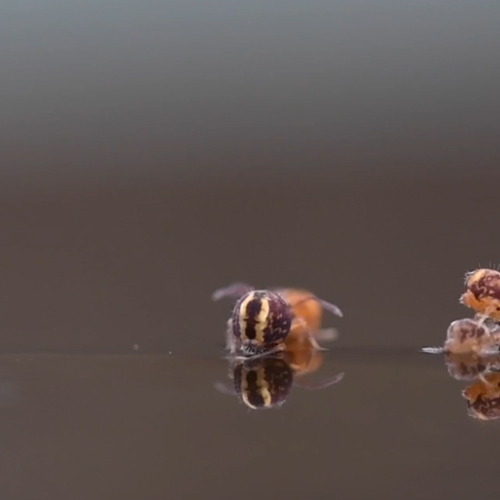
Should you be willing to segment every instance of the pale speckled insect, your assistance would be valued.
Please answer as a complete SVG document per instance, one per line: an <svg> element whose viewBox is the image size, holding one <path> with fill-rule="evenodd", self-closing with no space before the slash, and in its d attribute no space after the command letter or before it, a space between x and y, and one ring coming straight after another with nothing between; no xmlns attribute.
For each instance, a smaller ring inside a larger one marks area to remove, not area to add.
<svg viewBox="0 0 500 500"><path fill-rule="evenodd" d="M256 290L251 286L243 283L235 283L227 287L216 290L211 296L214 301L229 297L237 299L232 315L228 323L226 333L226 347L232 355L240 351L245 355L259 355L272 351L284 350L287 343L300 343L304 341L312 343L318 350L317 337L332 339L336 337L336 332L331 329L319 330L323 309L328 310L340 317L344 316L338 307L319 298L310 292L304 290L292 289Z"/></svg>
<svg viewBox="0 0 500 500"><path fill-rule="evenodd" d="M473 319L466 318L453 321L448 327L445 342L442 347L426 347L421 350L428 353L449 353L457 355L475 354L479 356L497 355L500 351L500 326L491 320L481 316Z"/></svg>

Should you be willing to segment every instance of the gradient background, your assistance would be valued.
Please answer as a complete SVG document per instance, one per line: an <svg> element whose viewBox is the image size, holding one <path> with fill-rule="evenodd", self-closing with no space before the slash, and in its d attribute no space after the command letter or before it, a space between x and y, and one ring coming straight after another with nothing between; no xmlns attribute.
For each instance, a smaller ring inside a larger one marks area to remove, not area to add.
<svg viewBox="0 0 500 500"><path fill-rule="evenodd" d="M499 265L500 96L500 3L492 1L282 1L231 2L227 0L42 2L6 1L0 10L1 112L0 123L1 332L0 351L0 492L3 499L106 499L289 498L400 499L492 497L498 494L495 446L500 430L496 423L479 423L467 417L460 384L448 377L441 360L416 353L421 346L441 344L449 321L471 314L458 304L465 272L481 265ZM280 412L252 412L212 387L227 374L221 355L224 325L231 303L211 304L210 292L237 279L259 286L304 286L342 307L345 319L324 318L342 333L323 370L347 373L340 385L315 394L296 389Z"/></svg>

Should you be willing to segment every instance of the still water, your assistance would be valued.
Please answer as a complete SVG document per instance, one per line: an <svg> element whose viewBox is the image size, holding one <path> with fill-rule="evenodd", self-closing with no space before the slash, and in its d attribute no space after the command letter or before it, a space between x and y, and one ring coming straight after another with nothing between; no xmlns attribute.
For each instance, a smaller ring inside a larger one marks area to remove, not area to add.
<svg viewBox="0 0 500 500"><path fill-rule="evenodd" d="M0 18L0 59L2 63L2 117L0 121L0 316L0 497L10 500L241 499L410 499L498 497L496 450L500 423L471 418L462 391L473 382L452 378L442 357L419 353L420 347L442 345L449 322L472 314L458 302L466 270L500 263L500 237L497 228L500 149L498 2L392 1L231 2L227 0L75 2L4 1ZM216 389L231 382L223 348L225 325L232 303L211 301L211 292L236 280L260 287L303 287L340 306L345 317L324 316L324 325L340 331L315 372L297 377L281 408L255 412L235 396ZM305 387L341 375L337 383L316 391Z"/></svg>

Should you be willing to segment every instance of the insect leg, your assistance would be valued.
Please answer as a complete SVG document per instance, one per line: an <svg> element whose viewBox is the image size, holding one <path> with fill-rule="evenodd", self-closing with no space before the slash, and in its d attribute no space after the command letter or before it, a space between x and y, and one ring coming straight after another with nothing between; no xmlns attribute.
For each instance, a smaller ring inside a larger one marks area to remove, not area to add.
<svg viewBox="0 0 500 500"><path fill-rule="evenodd" d="M477 314L474 319L478 322L477 323L478 328L484 328L485 333L487 336L491 336L489 327L485 323L489 321L490 319L489 315L490 311L488 310L483 314Z"/></svg>
<svg viewBox="0 0 500 500"><path fill-rule="evenodd" d="M421 352L431 354L440 354L445 353L445 348L441 347L423 347L422 349L421 347Z"/></svg>
<svg viewBox="0 0 500 500"><path fill-rule="evenodd" d="M345 373L343 372L331 377L326 379L322 382L317 383L313 383L304 381L300 382L294 382L297 386L307 390L319 390L328 387L337 383L341 381L344 377Z"/></svg>
<svg viewBox="0 0 500 500"><path fill-rule="evenodd" d="M306 302L310 300L314 300L318 302L324 309L339 317L343 317L343 314L340 308L334 304L321 299L314 294L310 294L309 296L302 299L295 304L295 306L299 305L304 302Z"/></svg>
<svg viewBox="0 0 500 500"><path fill-rule="evenodd" d="M253 286L243 283L236 282L226 287L220 288L216 290L212 293L211 297L213 301L217 301L226 298L239 298L250 291L255 290Z"/></svg>
<svg viewBox="0 0 500 500"><path fill-rule="evenodd" d="M478 379L482 381L487 387L491 387L494 385L489 381L487 380L483 373L481 373L478 375Z"/></svg>
<svg viewBox="0 0 500 500"><path fill-rule="evenodd" d="M268 350L251 355L243 356L242 359L248 360L252 360L270 356L279 352L283 351L283 349L284 349L282 345L278 345Z"/></svg>
<svg viewBox="0 0 500 500"><path fill-rule="evenodd" d="M239 344L237 340L233 334L232 329L231 321L229 320L227 324L226 333L226 350L227 350L232 354L236 353L237 350L239 346Z"/></svg>
<svg viewBox="0 0 500 500"><path fill-rule="evenodd" d="M315 332L314 336L316 340L323 341L334 341L338 339L339 337L339 333L337 329L333 328L323 328L325 329L320 329Z"/></svg>
<svg viewBox="0 0 500 500"><path fill-rule="evenodd" d="M320 346L312 332L307 323L303 318L296 316L293 319L293 323L298 324L304 328L305 333L306 337L312 348L316 350L323 351L327 350L327 349Z"/></svg>
<svg viewBox="0 0 500 500"><path fill-rule="evenodd" d="M218 382L214 384L214 386L217 390L223 394L234 396L238 395L234 387L230 384L221 382Z"/></svg>

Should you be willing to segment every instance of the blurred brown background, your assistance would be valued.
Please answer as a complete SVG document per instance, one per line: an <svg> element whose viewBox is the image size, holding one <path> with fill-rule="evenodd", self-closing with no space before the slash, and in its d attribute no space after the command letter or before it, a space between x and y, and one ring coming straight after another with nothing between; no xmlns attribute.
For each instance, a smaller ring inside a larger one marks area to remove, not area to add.
<svg viewBox="0 0 500 500"><path fill-rule="evenodd" d="M286 2L173 1L45 2L6 2L0 16L0 43L2 114L0 121L1 334L0 357L0 492L5 499L252 498L342 498L392 499L494 497L496 423L480 424L467 417L460 384L448 377L441 360L417 354L418 347L440 344L449 321L471 314L458 304L464 272L479 266L500 264L497 223L499 168L499 5L493 2L338 1ZM260 286L302 286L341 306L345 319L324 318L342 334L323 369L347 374L340 385L318 394L295 390L281 411L256 413L214 391L213 383L227 376L222 355L224 323L232 303L212 304L211 291L236 279Z"/></svg>

